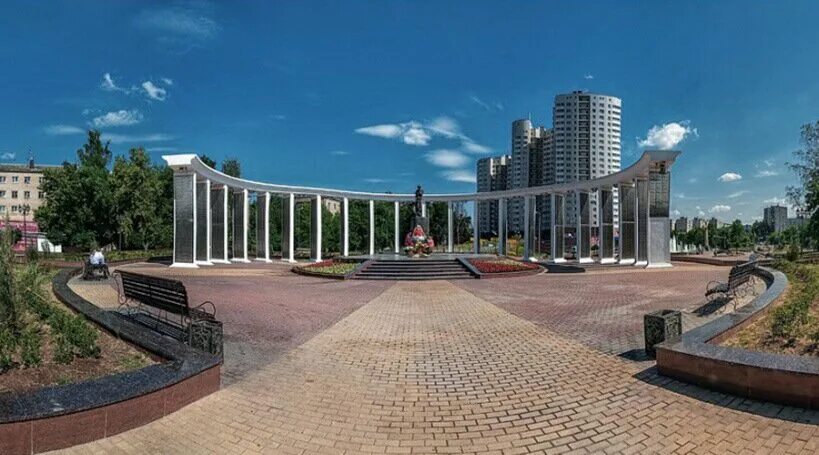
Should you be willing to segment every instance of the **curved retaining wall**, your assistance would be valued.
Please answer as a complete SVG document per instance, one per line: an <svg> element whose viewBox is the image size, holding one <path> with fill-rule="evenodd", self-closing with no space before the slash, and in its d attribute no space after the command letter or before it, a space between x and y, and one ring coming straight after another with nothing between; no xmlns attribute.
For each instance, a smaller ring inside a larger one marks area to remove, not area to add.
<svg viewBox="0 0 819 455"><path fill-rule="evenodd" d="M219 389L221 358L193 349L174 339L158 335L137 324L114 313L102 310L74 293L67 285L69 279L78 273L78 269L64 269L55 277L52 284L54 292L60 300L117 337L136 345L167 360L167 362L128 372L68 385L49 387L22 394L5 394L0 397L0 454L31 454L68 447L103 438L144 425L171 413Z"/></svg>
<svg viewBox="0 0 819 455"><path fill-rule="evenodd" d="M778 271L761 268L757 272L768 284L766 291L751 302L733 313L724 315L702 326L687 332L677 341L668 341L657 345L657 367L660 374L731 394L759 400L808 408L819 409L819 359L802 356L783 355L753 351L715 344L727 338L763 314L765 309L784 292L787 282L785 275Z"/></svg>

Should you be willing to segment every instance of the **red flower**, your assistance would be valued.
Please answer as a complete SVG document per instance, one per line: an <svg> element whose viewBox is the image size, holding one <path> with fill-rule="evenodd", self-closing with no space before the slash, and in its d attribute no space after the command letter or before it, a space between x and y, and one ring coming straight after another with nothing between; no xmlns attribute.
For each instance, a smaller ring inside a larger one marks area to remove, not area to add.
<svg viewBox="0 0 819 455"><path fill-rule="evenodd" d="M535 264L516 261L509 259L473 259L469 262L482 273L499 273L523 271L536 269L538 266Z"/></svg>

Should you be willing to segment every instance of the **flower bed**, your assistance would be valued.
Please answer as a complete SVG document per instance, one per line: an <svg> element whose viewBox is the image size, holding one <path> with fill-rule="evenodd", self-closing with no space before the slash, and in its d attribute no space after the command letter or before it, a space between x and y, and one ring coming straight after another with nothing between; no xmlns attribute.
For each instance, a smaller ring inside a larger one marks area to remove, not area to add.
<svg viewBox="0 0 819 455"><path fill-rule="evenodd" d="M330 260L320 262L301 266L296 266L293 270L297 273L312 275L317 275L342 278L354 270L359 264L352 262L338 262Z"/></svg>
<svg viewBox="0 0 819 455"><path fill-rule="evenodd" d="M538 264L527 263L505 258L491 259L471 259L470 262L481 274L505 273L520 272L535 270L539 268Z"/></svg>

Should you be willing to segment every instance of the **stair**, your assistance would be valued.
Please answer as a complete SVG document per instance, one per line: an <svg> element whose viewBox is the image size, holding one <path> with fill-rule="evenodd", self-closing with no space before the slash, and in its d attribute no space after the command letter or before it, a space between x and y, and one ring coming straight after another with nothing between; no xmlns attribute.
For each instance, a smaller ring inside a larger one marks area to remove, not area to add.
<svg viewBox="0 0 819 455"><path fill-rule="evenodd" d="M409 259L407 260L372 260L354 275L353 279L386 280L440 280L477 278L456 259Z"/></svg>

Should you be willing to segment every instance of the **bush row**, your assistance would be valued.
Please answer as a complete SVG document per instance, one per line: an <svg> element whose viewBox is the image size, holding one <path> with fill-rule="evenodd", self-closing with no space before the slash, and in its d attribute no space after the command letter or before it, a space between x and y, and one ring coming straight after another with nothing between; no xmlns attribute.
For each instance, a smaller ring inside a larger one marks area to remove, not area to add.
<svg viewBox="0 0 819 455"><path fill-rule="evenodd" d="M819 273L814 266L798 264L787 261L777 262L777 267L787 275L791 284L791 288L784 303L772 311L771 318L771 332L774 337L781 338L787 341L806 336L815 342L819 342L819 327L815 316L811 314L811 307L819 295Z"/></svg>

